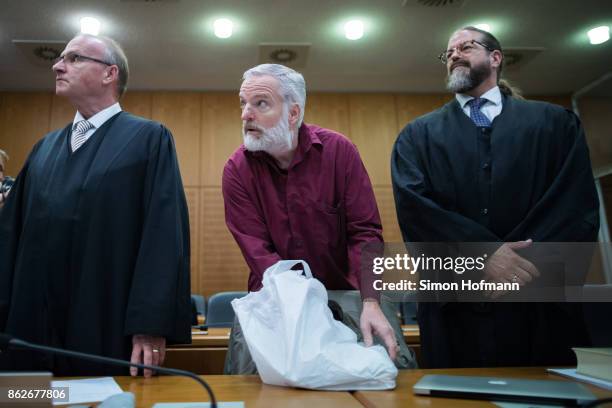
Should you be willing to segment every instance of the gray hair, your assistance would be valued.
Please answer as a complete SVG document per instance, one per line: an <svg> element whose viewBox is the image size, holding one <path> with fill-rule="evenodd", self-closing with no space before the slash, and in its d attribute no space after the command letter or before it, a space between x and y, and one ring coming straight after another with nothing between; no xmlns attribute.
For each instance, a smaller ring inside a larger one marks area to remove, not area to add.
<svg viewBox="0 0 612 408"><path fill-rule="evenodd" d="M305 110L306 94L306 86L304 78L300 73L288 67L278 64L261 64L246 71L243 75L243 81L255 76L270 76L274 78L278 81L283 99L287 102L297 104L300 108L300 116L297 124L298 128L302 125Z"/></svg>
<svg viewBox="0 0 612 408"><path fill-rule="evenodd" d="M86 34L82 34L78 36L83 36L99 40L105 45L105 60L112 65L116 65L118 68L118 80L117 89L118 97L121 98L126 91L129 75L129 67L127 58L121 46L114 40L109 37Z"/></svg>

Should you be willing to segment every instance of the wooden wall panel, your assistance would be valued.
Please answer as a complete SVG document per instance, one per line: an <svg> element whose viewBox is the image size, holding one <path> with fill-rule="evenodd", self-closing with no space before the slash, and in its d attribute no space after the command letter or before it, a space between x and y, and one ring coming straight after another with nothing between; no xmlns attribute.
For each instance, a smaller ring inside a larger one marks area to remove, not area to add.
<svg viewBox="0 0 612 408"><path fill-rule="evenodd" d="M316 93L312 94L308 94L306 104L304 122L313 124L336 131L350 138L349 102L349 98L348 94L321 93Z"/></svg>
<svg viewBox="0 0 612 408"><path fill-rule="evenodd" d="M153 94L150 92L132 92L130 91L125 94L120 101L120 104L123 110L135 115L150 119L152 118L152 98Z"/></svg>
<svg viewBox="0 0 612 408"><path fill-rule="evenodd" d="M207 296L220 291L247 290L248 268L237 244L225 225L224 206L220 186L204 186L201 190L201 212L199 260L200 265L199 272L199 285L198 292Z"/></svg>
<svg viewBox="0 0 612 408"><path fill-rule="evenodd" d="M48 132L50 116L51 97L50 93L32 92L4 93L0 113L0 148L6 151L10 158L6 166L5 174L15 177L21 169L34 144Z"/></svg>
<svg viewBox="0 0 612 408"><path fill-rule="evenodd" d="M201 120L200 93L190 92L155 92L152 96L152 119L160 122L170 129L174 137L183 182L185 186L200 186L199 167L200 159L199 155L200 149L200 132Z"/></svg>
<svg viewBox="0 0 612 408"><path fill-rule="evenodd" d="M201 160L200 164L201 174L200 178L202 185L211 186L221 186L222 170L228 158L242 143L242 126L240 105L237 93L206 93L202 94L201 153Z"/></svg>
<svg viewBox="0 0 612 408"><path fill-rule="evenodd" d="M49 127L49 131L63 128L73 121L76 113L76 110L65 97L61 97L53 94L51 104L51 118Z"/></svg>
<svg viewBox="0 0 612 408"><path fill-rule="evenodd" d="M397 112L397 135L408 123L421 116L439 108L449 101L453 96L449 94L399 94L395 97Z"/></svg>
<svg viewBox="0 0 612 408"><path fill-rule="evenodd" d="M397 117L394 96L389 94L349 94L350 120L350 138L357 146L370 177L373 185L390 185L390 154L393 142L397 136Z"/></svg>
<svg viewBox="0 0 612 408"><path fill-rule="evenodd" d="M390 185L374 186L374 190L380 214L383 227L383 236L386 243L394 243L403 242L397 220L392 188Z"/></svg>

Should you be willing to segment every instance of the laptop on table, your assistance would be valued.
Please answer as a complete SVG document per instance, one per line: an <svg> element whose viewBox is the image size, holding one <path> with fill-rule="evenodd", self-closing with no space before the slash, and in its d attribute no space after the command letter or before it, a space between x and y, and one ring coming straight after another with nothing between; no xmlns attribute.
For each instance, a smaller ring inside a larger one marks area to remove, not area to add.
<svg viewBox="0 0 612 408"><path fill-rule="evenodd" d="M533 380L514 378L504 378L477 376L439 375L425 375L413 387L414 394L421 395L455 398L532 403L552 404L566 406L575 406L597 399L594 395L582 385L574 382L549 380Z"/></svg>

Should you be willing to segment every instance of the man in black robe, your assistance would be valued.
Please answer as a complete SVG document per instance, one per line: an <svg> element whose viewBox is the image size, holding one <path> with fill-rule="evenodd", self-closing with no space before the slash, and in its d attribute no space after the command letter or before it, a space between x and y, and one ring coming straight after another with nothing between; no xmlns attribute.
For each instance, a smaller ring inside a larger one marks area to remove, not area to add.
<svg viewBox="0 0 612 408"><path fill-rule="evenodd" d="M166 342L190 343L189 227L187 207L172 136L161 124L122 112L118 101L125 90L128 76L127 59L118 44L106 37L80 35L71 40L53 67L56 77L56 93L68 98L77 111L73 122L63 129L51 132L35 145L19 175L0 216L0 331L28 341L95 354L147 363L163 364ZM128 369L32 352L11 350L0 355L0 369L25 370L51 370L56 375L126 375Z"/></svg>
<svg viewBox="0 0 612 408"><path fill-rule="evenodd" d="M441 108L409 123L401 132L394 146L391 162L394 193L399 223L405 242L472 242L495 243L495 252L487 259L483 279L492 282L516 282L523 287L539 279L540 270L520 252L538 242L596 242L599 225L598 202L585 137L578 118L571 112L552 104L524 100L512 95L512 89L499 79L504 57L500 44L491 34L470 26L453 33L448 48L440 57L448 69L447 87L456 97ZM580 305L569 303L440 303L419 303L418 317L421 333L422 356L425 367L460 367L575 364L570 346L589 345Z"/></svg>

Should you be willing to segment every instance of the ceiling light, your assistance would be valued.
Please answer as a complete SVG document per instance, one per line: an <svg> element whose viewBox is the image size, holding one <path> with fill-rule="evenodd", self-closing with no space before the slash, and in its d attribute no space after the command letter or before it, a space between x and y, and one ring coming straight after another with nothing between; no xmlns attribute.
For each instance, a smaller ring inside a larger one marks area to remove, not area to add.
<svg viewBox="0 0 612 408"><path fill-rule="evenodd" d="M489 32L491 31L491 29L490 25L485 23L480 23L482 24L475 24L474 27L484 31Z"/></svg>
<svg viewBox="0 0 612 408"><path fill-rule="evenodd" d="M91 17L83 17L80 21L81 29L81 33L85 34L98 35L100 30L100 21L95 18Z"/></svg>
<svg viewBox="0 0 612 408"><path fill-rule="evenodd" d="M225 18L221 18L214 21L214 31L215 35L219 38L227 38L231 37L233 30L233 24L231 20Z"/></svg>
<svg viewBox="0 0 612 408"><path fill-rule="evenodd" d="M592 29L587 32L588 38L589 36L590 43L594 45L603 43L609 40L610 36L610 27L606 26L601 26Z"/></svg>
<svg viewBox="0 0 612 408"><path fill-rule="evenodd" d="M344 25L345 37L350 40L357 40L363 37L364 31L364 23L360 20L352 20L348 22Z"/></svg>

